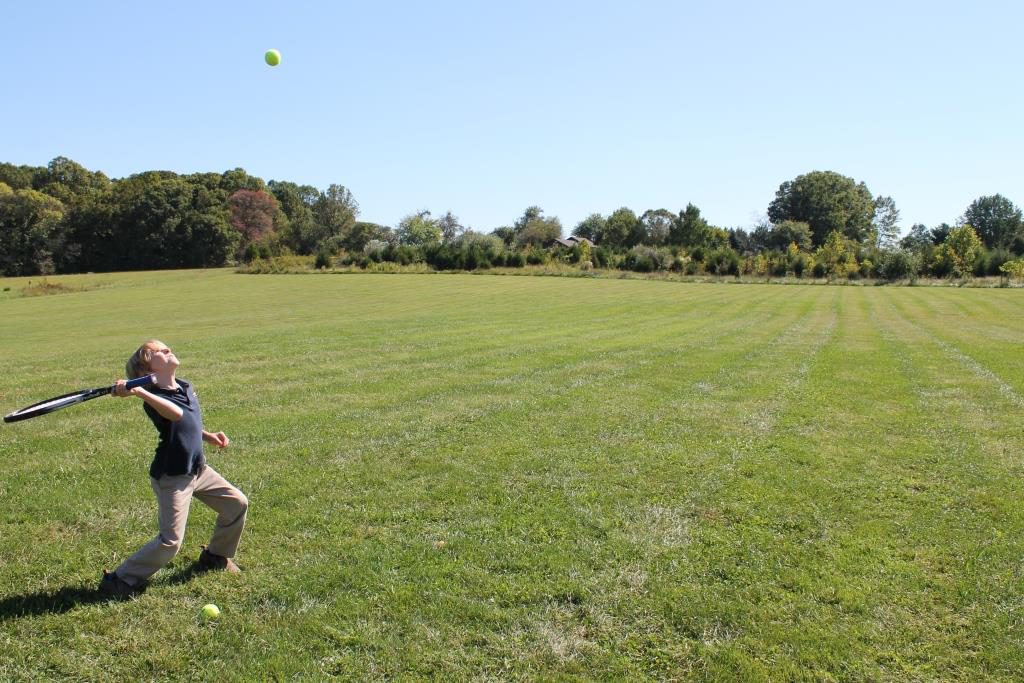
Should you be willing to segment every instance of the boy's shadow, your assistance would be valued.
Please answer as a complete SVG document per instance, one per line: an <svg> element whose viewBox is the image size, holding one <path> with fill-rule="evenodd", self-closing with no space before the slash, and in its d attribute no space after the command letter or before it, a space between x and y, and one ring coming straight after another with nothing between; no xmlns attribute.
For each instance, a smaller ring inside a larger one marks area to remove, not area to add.
<svg viewBox="0 0 1024 683"><path fill-rule="evenodd" d="M101 593L96 584L65 587L55 591L44 591L18 596L12 596L0 600L0 622L26 617L47 614L60 614L65 613L81 605L121 601L140 595L146 591L145 587L133 596L127 597L116 597ZM186 565L159 581L160 585L176 585L185 583L202 572L198 560Z"/></svg>

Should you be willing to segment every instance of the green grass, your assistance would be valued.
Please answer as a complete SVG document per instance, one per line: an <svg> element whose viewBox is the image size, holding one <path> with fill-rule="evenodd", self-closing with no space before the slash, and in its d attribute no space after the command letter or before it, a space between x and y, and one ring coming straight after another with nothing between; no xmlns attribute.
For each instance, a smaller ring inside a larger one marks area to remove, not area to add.
<svg viewBox="0 0 1024 683"><path fill-rule="evenodd" d="M422 275L244 276L218 270L48 278L64 294L19 297L24 280L4 280L0 304L0 409L6 412L58 391L112 381L135 346L153 335L173 346L202 397L207 426L229 433L233 447L208 459L251 497L250 518L238 559L243 575L188 575L214 517L196 502L182 554L135 600L104 603L91 593L103 567L112 568L155 533L155 505L146 475L155 436L137 401L104 399L0 430L0 679L149 680L385 679L506 680L1019 680L1023 678L1024 438L1024 295L1021 290L685 284L653 281ZM209 601L223 609L218 623L202 622L198 609Z"/></svg>

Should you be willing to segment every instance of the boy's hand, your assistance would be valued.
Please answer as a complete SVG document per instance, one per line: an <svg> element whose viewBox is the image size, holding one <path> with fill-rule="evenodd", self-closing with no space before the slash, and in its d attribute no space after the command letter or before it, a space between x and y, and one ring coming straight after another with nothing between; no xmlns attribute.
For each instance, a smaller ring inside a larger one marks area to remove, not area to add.
<svg viewBox="0 0 1024 683"><path fill-rule="evenodd" d="M228 447L230 441L224 432L211 433L206 432L207 441L222 449Z"/></svg>
<svg viewBox="0 0 1024 683"><path fill-rule="evenodd" d="M131 396L136 394L138 388L130 389L130 390L125 387L127 380L121 379L115 382L113 394L121 398Z"/></svg>

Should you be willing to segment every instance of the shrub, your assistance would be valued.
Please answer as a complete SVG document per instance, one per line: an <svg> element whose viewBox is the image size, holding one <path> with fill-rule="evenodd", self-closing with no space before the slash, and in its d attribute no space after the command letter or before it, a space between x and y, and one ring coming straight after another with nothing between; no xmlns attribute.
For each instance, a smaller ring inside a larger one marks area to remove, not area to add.
<svg viewBox="0 0 1024 683"><path fill-rule="evenodd" d="M808 260L806 254L797 254L790 259L790 268L797 278L802 278L804 273L808 268Z"/></svg>
<svg viewBox="0 0 1024 683"><path fill-rule="evenodd" d="M1013 254L1007 250L1003 249L994 249L981 255L975 265L975 274L979 276L996 276L1001 274L1001 266L1005 263L1013 259Z"/></svg>
<svg viewBox="0 0 1024 683"><path fill-rule="evenodd" d="M622 264L622 268L630 271L647 273L659 270L664 269L663 259L667 262L671 257L667 251L663 254L653 248L639 244L628 251Z"/></svg>
<svg viewBox="0 0 1024 683"><path fill-rule="evenodd" d="M320 248L315 255L314 268L319 269L329 268L332 266L330 253L324 248Z"/></svg>
<svg viewBox="0 0 1024 683"><path fill-rule="evenodd" d="M548 256L547 252L537 248L532 247L528 247L525 252L525 255L528 265L542 265L547 262Z"/></svg>
<svg viewBox="0 0 1024 683"><path fill-rule="evenodd" d="M877 269L878 277L890 281L916 278L919 265L914 254L906 250L900 249L888 252L884 252L880 258Z"/></svg>
<svg viewBox="0 0 1024 683"><path fill-rule="evenodd" d="M1024 280L1024 259L1016 259L1018 260L1007 261L1000 266L1000 272L1008 278L1011 278L1019 280Z"/></svg>
<svg viewBox="0 0 1024 683"><path fill-rule="evenodd" d="M595 266L602 268L609 268L614 266L615 256L613 252L605 247L599 246L592 250L592 260Z"/></svg>
<svg viewBox="0 0 1024 683"><path fill-rule="evenodd" d="M423 260L421 252L415 247L408 245L399 245L389 244L383 253L383 260L393 262L402 265L408 265L415 262L419 262Z"/></svg>
<svg viewBox="0 0 1024 683"><path fill-rule="evenodd" d="M718 275L731 275L738 276L740 272L741 260L739 254L731 248L727 247L710 251L705 258L705 267L708 272ZM782 274L785 275L785 260L781 261L783 271Z"/></svg>

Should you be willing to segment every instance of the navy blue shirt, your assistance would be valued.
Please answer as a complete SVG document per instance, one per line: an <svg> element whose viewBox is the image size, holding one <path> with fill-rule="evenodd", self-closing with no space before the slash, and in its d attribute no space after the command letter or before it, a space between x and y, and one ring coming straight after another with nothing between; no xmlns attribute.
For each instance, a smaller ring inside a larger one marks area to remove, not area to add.
<svg viewBox="0 0 1024 683"><path fill-rule="evenodd" d="M144 402L144 409L159 432L159 440L150 469L150 476L157 479L164 475L199 474L205 463L202 438L203 426L200 406L196 395L189 382L177 378L178 389L172 390L154 387L147 390L166 399L182 408L182 418L176 422L166 419L148 404Z"/></svg>

